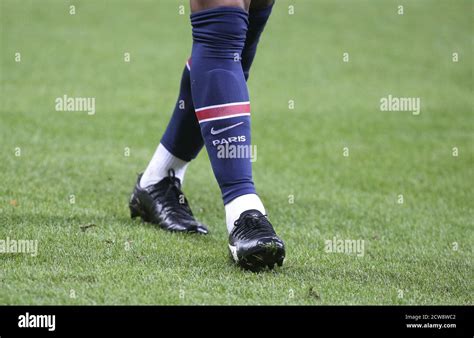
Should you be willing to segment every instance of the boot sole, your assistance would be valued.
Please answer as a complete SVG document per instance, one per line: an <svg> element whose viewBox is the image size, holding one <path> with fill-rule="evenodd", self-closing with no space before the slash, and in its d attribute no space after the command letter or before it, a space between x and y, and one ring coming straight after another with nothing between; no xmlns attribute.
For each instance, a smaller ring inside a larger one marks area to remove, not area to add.
<svg viewBox="0 0 474 338"><path fill-rule="evenodd" d="M254 272L260 272L268 267L270 270L274 269L275 265L282 267L285 256L285 251L284 247L280 246L275 243L266 243L268 244L261 245L256 248L249 253L239 256L236 251L235 247L229 245L229 249L233 260L242 268Z"/></svg>

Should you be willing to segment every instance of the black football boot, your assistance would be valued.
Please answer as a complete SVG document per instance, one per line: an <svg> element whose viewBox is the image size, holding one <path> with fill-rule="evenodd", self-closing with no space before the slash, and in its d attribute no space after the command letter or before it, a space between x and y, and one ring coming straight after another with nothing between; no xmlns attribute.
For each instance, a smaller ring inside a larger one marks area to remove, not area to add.
<svg viewBox="0 0 474 338"><path fill-rule="evenodd" d="M187 201L181 189L181 182L175 175L174 169L170 169L167 176L157 183L144 188L140 188L140 181L142 174L140 174L130 199L129 206L132 218L140 216L143 221L158 225L163 229L175 232L181 232L207 234L208 230L206 226L200 223L195 219Z"/></svg>
<svg viewBox="0 0 474 338"><path fill-rule="evenodd" d="M243 268L251 271L258 272L268 266L272 270L276 262L277 266L281 266L285 257L285 248L284 243L276 234L272 226L267 217L257 210L249 210L244 212L240 215L239 219L235 221L234 227L229 236L229 247L233 260Z"/></svg>

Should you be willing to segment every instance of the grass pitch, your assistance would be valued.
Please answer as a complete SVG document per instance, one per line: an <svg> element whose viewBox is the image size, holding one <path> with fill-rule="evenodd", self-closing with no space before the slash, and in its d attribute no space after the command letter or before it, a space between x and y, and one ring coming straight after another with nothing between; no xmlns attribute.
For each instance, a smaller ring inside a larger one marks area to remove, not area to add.
<svg viewBox="0 0 474 338"><path fill-rule="evenodd" d="M0 174L0 238L38 240L38 255L0 253L0 304L473 304L473 106L472 1L278 1L262 38L249 81L252 104L253 141L258 150L254 170L255 182L272 221L288 248L284 268L259 274L241 271L229 262L222 201L205 150L189 167L184 187L197 218L210 226L210 236L189 236L168 233L130 219L126 203L138 173L145 168L165 128L177 95L180 75L191 48L191 32L186 1L184 15L179 15L181 1L110 1L0 0L1 43ZM55 111L55 99L64 95L96 98L96 114ZM380 98L390 96L421 98L421 113L380 111ZM364 245L363 255L327 252L326 240L361 240ZM124 62L124 53L130 53L130 62ZM70 15L70 5L75 5L75 15Z"/></svg>

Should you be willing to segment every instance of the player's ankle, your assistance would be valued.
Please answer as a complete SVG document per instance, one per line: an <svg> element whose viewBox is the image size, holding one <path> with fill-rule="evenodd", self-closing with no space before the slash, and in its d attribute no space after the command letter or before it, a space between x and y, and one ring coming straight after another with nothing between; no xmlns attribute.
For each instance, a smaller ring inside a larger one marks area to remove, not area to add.
<svg viewBox="0 0 474 338"><path fill-rule="evenodd" d="M231 232L234 226L235 221L239 219L240 215L245 211L254 209L259 211L263 214L265 214L265 209L262 202L257 194L246 194L237 197L225 205L226 219L226 223L229 234Z"/></svg>

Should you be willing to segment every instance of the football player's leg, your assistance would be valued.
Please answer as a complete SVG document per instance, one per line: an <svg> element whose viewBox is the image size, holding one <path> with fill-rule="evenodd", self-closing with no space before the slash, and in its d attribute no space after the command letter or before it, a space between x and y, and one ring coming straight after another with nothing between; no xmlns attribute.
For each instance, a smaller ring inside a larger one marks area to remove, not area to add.
<svg viewBox="0 0 474 338"><path fill-rule="evenodd" d="M195 114L191 95L190 80L190 60L188 60L182 74L179 95L172 115L161 141L140 180L140 185L144 188L160 181L164 178L168 176L168 170L173 169L177 178L183 182L186 169L190 161L196 157L203 146L203 142L198 121Z"/></svg>
<svg viewBox="0 0 474 338"><path fill-rule="evenodd" d="M140 185L144 188L158 182L168 175L168 169L174 169L177 178L183 182L185 172L190 161L196 157L203 146L203 142L198 121L197 121L191 96L190 79L189 73L192 62L190 58L183 71L179 96L173 114L161 141L140 180ZM250 68L254 59L260 36L271 13L274 0L253 0L250 5L249 12L249 24L244 47L242 54L242 66L245 78L248 79ZM199 8L208 8L208 6L215 6L218 2L213 3L208 1L204 1ZM243 7L247 6L244 2Z"/></svg>
<svg viewBox="0 0 474 338"><path fill-rule="evenodd" d="M187 63L182 75L180 90L179 96L170 122L157 149L143 175L139 177L131 196L129 205L132 218L140 216L144 221L159 225L163 229L171 231L202 233L208 233L206 226L196 221L181 189L184 173L190 160L196 157L203 145L200 129L195 116L190 89L190 83L189 64Z"/></svg>
<svg viewBox="0 0 474 338"><path fill-rule="evenodd" d="M191 75L191 90L196 113L214 173L221 190L226 210L227 227L230 233L229 244L234 259L244 267L258 269L267 265L272 267L276 263L280 264L284 257L284 243L279 239L265 216L265 210L262 203L256 193L252 177L252 164L249 157L235 156L236 149L246 149L249 155L251 150L250 125L250 101L241 61L249 23L247 8L250 2L241 0L210 1L198 0L191 0L192 13L193 41ZM218 6L213 8L209 3L213 3Z"/></svg>
<svg viewBox="0 0 474 338"><path fill-rule="evenodd" d="M227 1L217 1L191 0L191 21L193 28L193 39L191 75L191 89L196 113L212 167L223 196L224 204L228 203L240 196L248 194L256 194L252 178L252 170L249 158L224 158L217 153L225 146L237 146L250 147L250 105L247 87L241 64L241 57L245 42L248 25L248 3L243 0ZM264 212L263 207L260 203L254 207Z"/></svg>

